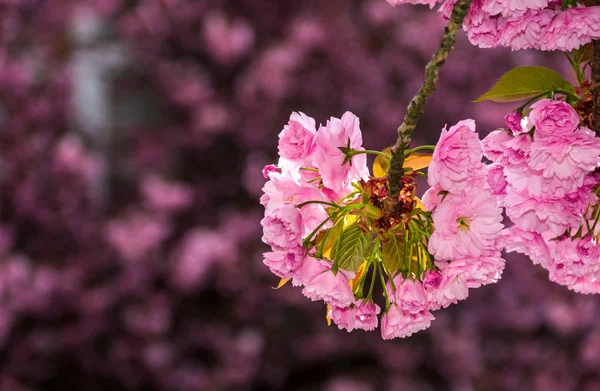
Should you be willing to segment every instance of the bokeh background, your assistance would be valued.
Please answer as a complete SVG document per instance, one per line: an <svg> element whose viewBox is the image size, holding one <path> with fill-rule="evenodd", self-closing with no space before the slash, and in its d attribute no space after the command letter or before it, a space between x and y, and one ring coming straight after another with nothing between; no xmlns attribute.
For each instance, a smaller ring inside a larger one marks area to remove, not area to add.
<svg viewBox="0 0 600 391"><path fill-rule="evenodd" d="M432 328L406 340L382 341L378 332L349 334L325 323L325 307L306 299L290 285L274 291L277 280L262 264L261 253L268 249L260 240L262 166L276 160L277 135L293 110L303 111L321 122L349 110L360 116L366 148L381 149L391 144L407 104L421 83L424 66L437 46L444 23L436 12L415 5L392 9L384 0L0 0L0 390L5 391L134 391L323 390L327 391L424 390L600 390L600 298L575 294L547 281L547 273L522 257L511 257L500 283L471 291L470 299L436 314ZM475 49L461 34L414 138L415 143L435 143L443 125L474 117L481 135L503 125L502 118L512 106L470 102L514 65L548 65L567 74L562 54Z"/></svg>

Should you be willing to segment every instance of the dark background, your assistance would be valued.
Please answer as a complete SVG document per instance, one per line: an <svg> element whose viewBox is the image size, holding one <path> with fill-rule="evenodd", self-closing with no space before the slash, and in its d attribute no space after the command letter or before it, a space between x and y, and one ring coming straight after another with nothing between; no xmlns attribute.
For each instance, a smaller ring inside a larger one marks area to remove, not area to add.
<svg viewBox="0 0 600 391"><path fill-rule="evenodd" d="M322 122L349 109L360 117L366 148L379 150L393 143L406 106L422 81L424 66L437 46L444 23L435 11L409 5L393 9L383 0L300 0L158 0L136 1L0 0L0 391L51 390L152 390L168 391L226 390L354 391L387 390L600 390L600 321L598 297L574 294L548 281L546 272L520 257L510 257L503 279L497 284L472 291L468 300L437 313L432 328L406 340L382 341L379 332L346 332L325 324L325 308L304 298L298 288L271 289L278 281L262 264L261 253L268 249L260 240L262 166L276 161L277 135L293 110L302 111ZM549 65L566 75L566 61L561 54L478 49L470 46L461 33L413 139L416 144L436 142L443 125L474 117L482 136L501 125L512 105L470 103L514 65Z"/></svg>

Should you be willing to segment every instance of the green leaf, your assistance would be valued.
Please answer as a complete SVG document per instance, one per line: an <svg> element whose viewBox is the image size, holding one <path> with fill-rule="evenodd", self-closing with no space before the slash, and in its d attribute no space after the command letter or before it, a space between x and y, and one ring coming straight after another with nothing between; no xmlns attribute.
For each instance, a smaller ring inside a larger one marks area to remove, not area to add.
<svg viewBox="0 0 600 391"><path fill-rule="evenodd" d="M363 232L356 223L345 228L334 246L332 250L332 257L339 268L351 271L357 271L364 260L369 254L372 241L371 235Z"/></svg>
<svg viewBox="0 0 600 391"><path fill-rule="evenodd" d="M404 240L403 236L395 235L391 234L387 239L389 240L382 242L382 249L383 261L389 271L392 275L401 268L404 262L405 253L405 249Z"/></svg>
<svg viewBox="0 0 600 391"><path fill-rule="evenodd" d="M504 74L490 90L478 98L475 102L480 102L486 100L490 100L496 102L513 102L535 97L547 93L554 91L559 91L577 96L574 88L571 84L564 80L562 76L556 72L548 68L540 66L522 66L513 69Z"/></svg>

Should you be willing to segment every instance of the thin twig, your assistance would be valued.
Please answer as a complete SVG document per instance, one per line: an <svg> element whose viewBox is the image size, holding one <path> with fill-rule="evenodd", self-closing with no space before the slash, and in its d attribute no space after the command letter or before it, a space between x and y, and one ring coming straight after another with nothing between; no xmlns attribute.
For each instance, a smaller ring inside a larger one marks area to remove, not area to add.
<svg viewBox="0 0 600 391"><path fill-rule="evenodd" d="M455 43L457 31L462 27L463 21L466 15L472 0L458 0L454 6L450 20L445 29L439 48L427 65L425 71L425 80L420 90L410 103L406 114L402 124L398 129L398 138L396 143L392 149L392 157L390 161L390 167L387 175L389 186L388 209L393 211L397 207L398 201L398 196L402 188L402 178L404 174L403 166L404 162L404 152L410 145L410 137L412 132L415 128L419 119L423 113L425 104L428 98L435 90L435 84L437 80L440 68L442 67L446 60Z"/></svg>

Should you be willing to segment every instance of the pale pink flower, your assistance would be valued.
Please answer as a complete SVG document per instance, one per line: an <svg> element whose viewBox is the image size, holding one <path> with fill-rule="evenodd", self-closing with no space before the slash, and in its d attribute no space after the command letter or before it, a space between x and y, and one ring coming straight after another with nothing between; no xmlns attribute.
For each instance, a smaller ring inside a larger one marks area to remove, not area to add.
<svg viewBox="0 0 600 391"><path fill-rule="evenodd" d="M341 119L332 118L327 122L326 126L319 129L317 136L317 144L314 162L319 170L324 186L330 189L337 194L341 194L349 189L351 182L368 178L369 173L366 163L366 154L360 154L356 155L344 165L345 155L339 148L345 148L349 147L354 150L365 150L362 147L362 134L360 128L359 120L353 113L345 112Z"/></svg>
<svg viewBox="0 0 600 391"><path fill-rule="evenodd" d="M272 215L277 210L286 205L296 206L308 201L330 201L317 187L300 185L291 177L283 173L272 172L268 175L271 179L267 181L262 189L264 193L261 197L261 203L265 208L265 216ZM302 232L307 234L313 230L329 216L322 204L309 204L300 208L299 212L301 216L302 228ZM323 228L328 229L332 224L328 223Z"/></svg>
<svg viewBox="0 0 600 391"><path fill-rule="evenodd" d="M574 131L579 126L580 120L579 114L566 102L547 99L541 99L531 106L532 109L528 116L530 123L535 126L534 139L536 141L553 137L562 137L569 138Z"/></svg>
<svg viewBox="0 0 600 391"><path fill-rule="evenodd" d="M477 258L472 258L468 257L455 260L450 263L451 267L462 272L467 288L478 288L484 285L495 283L500 279L505 266L505 260L500 257L500 251L496 251Z"/></svg>
<svg viewBox="0 0 600 391"><path fill-rule="evenodd" d="M444 200L432 213L432 217L435 229L429 240L428 250L439 260L453 260L468 256L477 257L481 256L484 251L496 250L496 237L503 227L501 210L495 197L489 190L478 189L468 193L459 195L448 194Z"/></svg>
<svg viewBox="0 0 600 391"><path fill-rule="evenodd" d="M527 256L536 264L548 265L551 260L551 251L548 243L541 234L529 231L522 230L515 226L514 226L501 231L501 238L502 244L507 252L517 252ZM550 242L553 247L555 242Z"/></svg>
<svg viewBox="0 0 600 391"><path fill-rule="evenodd" d="M600 138L596 137L594 132L586 128L581 128L569 134L569 138L555 137L544 138L539 141L534 141L531 146L530 155L528 166L533 170L538 170L544 178L549 179L544 183L546 191L562 198L567 194L577 191L582 186L586 175L600 165Z"/></svg>
<svg viewBox="0 0 600 391"><path fill-rule="evenodd" d="M543 11L527 11L524 15L502 19L499 22L498 45L512 48L512 50L518 50L534 48L539 49L541 40L548 26L556 14L554 10L545 10Z"/></svg>
<svg viewBox="0 0 600 391"><path fill-rule="evenodd" d="M415 314L402 310L397 304L392 304L388 310L383 316L381 320L381 326L382 338L386 340L396 338L405 338L419 331L427 329L431 325L431 321L435 319L431 312L425 311Z"/></svg>
<svg viewBox="0 0 600 391"><path fill-rule="evenodd" d="M452 304L456 304L458 301L466 299L468 295L467 276L465 273L464 265L460 263L449 262L445 261L436 261L436 266L440 267L441 273L439 280L435 273L427 274L428 280L425 286L427 290L429 305L430 310L435 310L441 308L445 308Z"/></svg>
<svg viewBox="0 0 600 391"><path fill-rule="evenodd" d="M540 45L540 50L558 50L568 52L576 49L585 44L590 42L594 39L600 38L600 6L589 7L579 6L581 7L568 8L562 11L558 12L546 29Z"/></svg>
<svg viewBox="0 0 600 391"><path fill-rule="evenodd" d="M402 310L414 314L427 310L427 295L421 282L410 279L403 279L401 275L398 275L394 280L396 290L395 293L388 289L389 295L393 297L391 301L396 303Z"/></svg>
<svg viewBox="0 0 600 391"><path fill-rule="evenodd" d="M274 250L282 250L288 248L294 248L301 244L302 240L302 219L299 211L294 205L284 205L260 221L263 228L263 234L262 238L263 242L273 247Z"/></svg>
<svg viewBox="0 0 600 391"><path fill-rule="evenodd" d="M498 129L488 134L482 141L483 151L486 158L487 158L494 162L498 162L503 155L506 148L503 144L513 138L510 134L506 129Z"/></svg>
<svg viewBox="0 0 600 391"><path fill-rule="evenodd" d="M300 161L314 152L317 136L315 120L301 112L293 112L290 117L288 124L285 125L279 136L279 142L278 147L280 156L291 161Z"/></svg>
<svg viewBox="0 0 600 391"><path fill-rule="evenodd" d="M300 265L296 269L292 281L293 286L301 286L305 285L317 275L322 272L323 268L322 269L323 262L310 256L306 256L303 260Z"/></svg>
<svg viewBox="0 0 600 391"><path fill-rule="evenodd" d="M301 265L304 258L303 250L299 245L298 247L282 251L276 251L263 253L264 258L263 263L270 269L272 273L281 278L289 279L293 277L297 269Z"/></svg>
<svg viewBox="0 0 600 391"><path fill-rule="evenodd" d="M550 280L583 293L597 293L598 283L600 280L600 246L592 235L583 238L573 239L567 237L557 241L552 252L552 260L548 266Z"/></svg>
<svg viewBox="0 0 600 391"><path fill-rule="evenodd" d="M505 116L504 119L507 126L513 133L518 133L516 134L523 132L523 129L521 124L522 114L515 111L513 111ZM485 145L484 147L484 154L485 152Z"/></svg>
<svg viewBox="0 0 600 391"><path fill-rule="evenodd" d="M426 209L426 210L431 211L435 209L443 200L444 196L447 192L443 190L438 186L434 186L429 188L423 195L421 200L423 205Z"/></svg>
<svg viewBox="0 0 600 391"><path fill-rule="evenodd" d="M350 306L343 308L332 306L328 315L337 326L340 329L345 329L349 332L355 329L362 329L366 331L372 331L378 326L378 320L377 316L381 310L379 306L364 299L358 301Z"/></svg>
<svg viewBox="0 0 600 391"><path fill-rule="evenodd" d="M549 2L548 0L483 0L482 10L490 15L501 15L505 17L517 17L522 15L529 9L538 10L546 8Z"/></svg>
<svg viewBox="0 0 600 391"><path fill-rule="evenodd" d="M335 274L331 269L331 264L323 261L318 263L322 271L306 283L302 292L305 296L313 301L322 300L333 306L342 307L347 307L354 302L354 295L350 287L349 282L354 277L354 273L340 269Z"/></svg>
<svg viewBox="0 0 600 391"><path fill-rule="evenodd" d="M475 131L475 122L471 120L463 120L448 129L444 128L434 151L428 171L428 182L431 187L438 186L442 189L452 193L465 190L469 186L476 186L486 180L483 163L481 162L483 155L481 143Z"/></svg>
<svg viewBox="0 0 600 391"><path fill-rule="evenodd" d="M504 203L506 206L506 212L511 221L522 230L536 232L541 234L550 231L556 236L561 235L569 227L576 229L583 223L582 214L586 210L589 190L585 190L563 198L548 198L540 200L529 195L517 191L508 184Z"/></svg>
<svg viewBox="0 0 600 391"><path fill-rule="evenodd" d="M367 331L371 331L375 329L378 325L378 320L377 315L381 312L381 308L376 304L363 299L356 302L355 306L356 310L356 316L355 329L361 329Z"/></svg>
<svg viewBox="0 0 600 391"><path fill-rule="evenodd" d="M507 183L504 173L503 167L499 163L494 163L486 167L487 175L487 182L493 194L497 196L499 201L501 201L506 193L506 189Z"/></svg>

